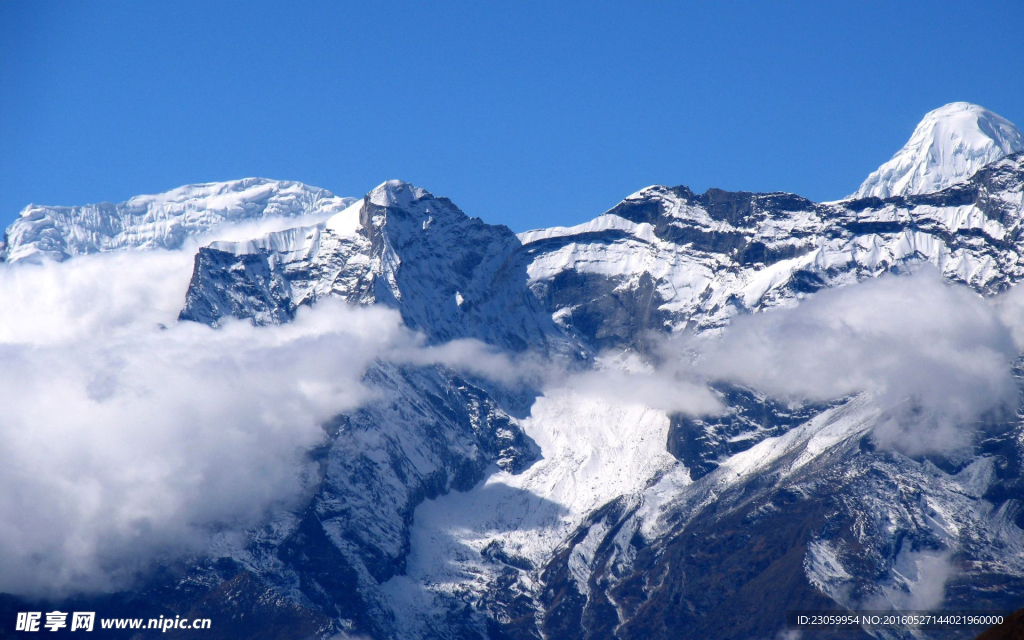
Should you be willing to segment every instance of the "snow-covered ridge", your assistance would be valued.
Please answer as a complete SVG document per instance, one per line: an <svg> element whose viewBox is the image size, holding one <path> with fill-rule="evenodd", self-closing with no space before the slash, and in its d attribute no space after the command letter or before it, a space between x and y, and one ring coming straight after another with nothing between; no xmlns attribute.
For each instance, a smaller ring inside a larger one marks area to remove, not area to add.
<svg viewBox="0 0 1024 640"><path fill-rule="evenodd" d="M527 268L530 286L539 297L552 300L551 311L558 324L607 336L612 309L632 309L616 322L626 332L637 315L650 318L652 329L721 326L731 315L779 305L796 304L800 297L820 287L844 284L889 271L901 271L920 261L930 262L949 278L992 293L1024 277L1017 246L1024 230L1024 154L1018 153L993 162L967 181L937 193L878 201L853 201L817 204L791 195L713 192L698 195L682 187L649 187L587 224L526 232L518 235L531 259ZM583 283L580 292L588 297L566 296L565 287L572 281ZM602 328L593 329L594 318L602 318Z"/></svg>
<svg viewBox="0 0 1024 640"><path fill-rule="evenodd" d="M984 166L1007 155L1024 150L1024 136L1015 125L998 115L980 106L964 102L954 102L928 113L917 126L907 144L869 176L851 198L861 198L871 196L885 198L897 196L935 192L968 178Z"/></svg>
<svg viewBox="0 0 1024 640"><path fill-rule="evenodd" d="M638 224L611 213L600 216L586 223L569 227L563 227L559 226L522 232L517 235L524 245L543 240L597 233L612 230L618 230L648 241L654 242L653 228L650 224L644 223Z"/></svg>
<svg viewBox="0 0 1024 640"><path fill-rule="evenodd" d="M709 191L699 195L684 187L651 186L632 194L611 210L584 224L518 233L468 217L449 201L410 184L391 179L327 218L286 218L288 229L213 243L208 248L235 258L201 255L184 318L215 324L222 313L251 318L286 319L296 305L312 304L323 296L337 295L352 301L400 306L409 325L448 340L476 322L502 332L501 343L516 343L523 335L500 327L512 316L523 316L521 327L533 326L538 317L523 304L546 306L545 324L552 323L574 335L594 338L593 348L650 330L721 327L733 314L793 303L818 288L852 282L922 260L930 262L950 278L992 293L1024 275L1014 245L1023 232L1024 153L993 162L965 183L934 194L877 201L854 201L818 204L792 194ZM267 286L268 298L258 304L230 291L245 284L235 276L243 273ZM256 271L231 271L237 267L265 263Z"/></svg>
<svg viewBox="0 0 1024 640"><path fill-rule="evenodd" d="M410 208L417 200L432 197L430 193L423 189L397 179L391 179L379 185L367 194L368 201L375 205L385 207Z"/></svg>
<svg viewBox="0 0 1024 640"><path fill-rule="evenodd" d="M329 191L295 182L253 178L184 186L161 194L137 196L120 204L105 203L68 207L29 205L7 230L0 258L8 262L51 260L59 261L78 255L121 249L178 249L190 238L210 235L226 225L243 225L247 235L258 235L274 225L273 221L309 217L309 222L315 224L345 209L354 199L337 197Z"/></svg>

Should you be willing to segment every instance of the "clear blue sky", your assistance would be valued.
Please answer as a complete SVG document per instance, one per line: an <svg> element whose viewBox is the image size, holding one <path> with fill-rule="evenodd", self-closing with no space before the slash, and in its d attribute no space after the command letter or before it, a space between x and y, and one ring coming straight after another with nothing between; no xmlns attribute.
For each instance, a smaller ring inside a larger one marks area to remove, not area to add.
<svg viewBox="0 0 1024 640"><path fill-rule="evenodd" d="M977 102L1024 126L1024 2L634 2L181 2L0 0L0 223L6 226L27 203L64 204L116 201L185 184L257 176L296 180L357 196L388 178L401 178L453 199L466 213L521 229L588 220L638 188L656 183L761 191L786 190L821 200L842 197L903 144L924 112L955 100Z"/></svg>

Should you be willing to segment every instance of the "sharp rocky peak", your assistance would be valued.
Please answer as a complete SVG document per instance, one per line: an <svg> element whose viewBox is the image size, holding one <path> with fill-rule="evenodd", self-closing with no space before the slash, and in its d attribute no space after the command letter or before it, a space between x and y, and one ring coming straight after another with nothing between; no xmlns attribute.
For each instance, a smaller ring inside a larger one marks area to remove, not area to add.
<svg viewBox="0 0 1024 640"><path fill-rule="evenodd" d="M399 309L408 327L424 332L432 342L471 337L515 350L548 343L550 337L559 335L550 318L545 315L527 289L526 257L519 254L521 242L510 229L467 216L452 202L406 182L391 179L370 191L364 198L316 225L290 228L242 242L216 242L199 250L182 318L215 325L225 316L249 318L256 324L287 322L299 306L311 304L328 295L363 304L381 304Z"/></svg>
<svg viewBox="0 0 1024 640"><path fill-rule="evenodd" d="M761 193L725 190L712 188L699 195L684 185L672 187L656 185L641 190L631 195L607 212L633 222L658 224L686 222L696 224L713 224L720 222L736 225L745 225L751 222L750 218L758 212L768 210L793 211L806 211L812 209L815 203L798 195L782 192Z"/></svg>
<svg viewBox="0 0 1024 640"><path fill-rule="evenodd" d="M360 223L368 236L380 231L390 238L412 234L421 240L437 234L423 234L429 230L435 231L441 228L486 230L510 237L515 235L504 226L487 224L478 218L468 216L448 198L435 195L424 189L400 180L388 180L369 191L363 199L360 212Z"/></svg>

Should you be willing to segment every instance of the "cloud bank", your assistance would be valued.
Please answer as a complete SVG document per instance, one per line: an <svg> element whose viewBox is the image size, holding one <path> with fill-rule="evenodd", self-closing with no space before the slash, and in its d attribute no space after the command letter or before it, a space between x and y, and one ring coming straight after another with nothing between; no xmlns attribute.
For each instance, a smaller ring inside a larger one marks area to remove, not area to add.
<svg viewBox="0 0 1024 640"><path fill-rule="evenodd" d="M395 310L354 307L333 299L299 311L293 324L256 328L245 322L229 322L217 330L195 323L175 323L191 273L192 257L186 252L151 251L102 254L55 264L0 267L0 408L0 550L0 591L38 596L122 588L153 562L203 551L214 532L239 530L261 523L273 510L296 505L315 480L316 469L303 456L326 437L319 425L376 397L362 382L363 374L379 359L418 364L450 364L511 377L512 369L501 355L470 341L433 349L424 349L422 337L406 329Z"/></svg>
<svg viewBox="0 0 1024 640"><path fill-rule="evenodd" d="M1013 363L1024 350L1024 286L987 300L966 286L947 282L933 269L923 268L912 275L886 276L816 293L795 306L739 316L721 331L696 335L651 335L652 357L645 361L634 355L608 351L597 359L597 369L571 373L549 363L543 387L569 389L580 394L695 416L717 415L727 410L712 388L720 383L736 384L792 404L838 401L856 394L869 394L884 416L873 429L875 444L911 455L967 452L984 423L1012 418L1020 403L1020 391L1013 375Z"/></svg>
<svg viewBox="0 0 1024 640"><path fill-rule="evenodd" d="M1019 327L1024 314L1014 314L1009 306L990 303L965 286L945 283L934 271L926 270L912 276L887 276L850 286L820 292L796 306L738 318L720 336L672 345L667 350L678 357L680 349L695 350L699 355L696 366L708 379L735 382L785 400L827 401L862 392L869 392L887 416L873 431L879 445L914 454L954 451L969 445L980 420L1010 415L1019 403L1019 392L1012 374L1012 363L1020 351L1013 338L1014 326ZM1024 294L1014 293L1010 299L1024 309Z"/></svg>

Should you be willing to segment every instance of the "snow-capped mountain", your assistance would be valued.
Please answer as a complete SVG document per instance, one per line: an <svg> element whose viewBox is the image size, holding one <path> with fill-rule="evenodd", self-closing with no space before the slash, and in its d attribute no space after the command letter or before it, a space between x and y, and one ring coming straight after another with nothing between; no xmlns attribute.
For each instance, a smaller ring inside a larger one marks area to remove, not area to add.
<svg viewBox="0 0 1024 640"><path fill-rule="evenodd" d="M1000 116L980 106L964 102L954 102L928 113L916 128L907 144L869 176L852 197L862 198L871 196L882 198L935 192L968 178L982 167L1009 154L1024 150L1024 136L1016 126Z"/></svg>
<svg viewBox="0 0 1024 640"><path fill-rule="evenodd" d="M961 468L943 472L930 463L864 450L863 439L880 417L870 405L853 402L793 409L749 390L722 388L730 411L719 420L695 421L650 408L603 404L569 391L537 399L524 418L510 418L539 448L541 458L519 470L490 473L482 485L425 502L417 509L403 569L367 591L378 592L387 630L399 637L432 637L432 633L486 634L493 623L512 636L607 637L661 637L643 608L620 600L658 602L661 591L630 591L630 579L646 585L666 566L647 554L674 549L687 526L712 533L725 526L709 505L726 506L733 492L743 496L731 518L754 518L747 534L764 536L770 547L797 557L785 570L790 591L814 606L845 606L835 573L866 593L898 587L901 563L916 562L922 550L952 548L975 563L1001 545L1024 543L1021 531L960 496ZM522 348L514 334L532 349L584 354L606 349L642 349L650 330L668 333L721 327L732 317L776 306L791 306L815 291L932 263L948 278L990 295L1024 278L1020 253L1024 153L992 163L963 183L934 194L818 204L790 194L694 193L683 187L644 189L586 225L513 234L468 218L450 204L406 183L386 182L350 209L316 227L272 234L244 243L219 243L200 251L183 317L213 324L226 314L261 322L287 322L296 307L328 295L394 307L433 340L473 336L505 349ZM879 512L889 489L844 490L853 476L822 471L848 455L895 483L917 482L914 497L935 483L947 488L931 501L956 506L960 525L937 533L921 524L919 497L900 503L876 538L851 540L820 532L823 491L842 496L850 523ZM703 629L710 606L733 625L748 603L724 597L718 602L706 597L674 625ZM846 545L877 545L869 584L856 583L855 557ZM788 496L799 496L801 535L779 516L764 516ZM449 251L470 239L495 259L491 262ZM1018 580L1024 567L1003 565L1001 579ZM481 614L452 613L467 600ZM714 560L706 559L691 570L712 571ZM1016 459L1016 449L1004 443L1000 455ZM1000 483L992 484L970 490L978 497ZM694 579L672 574L665 585ZM736 562L749 562L738 543Z"/></svg>
<svg viewBox="0 0 1024 640"><path fill-rule="evenodd" d="M352 202L352 198L340 198L327 191L294 182L251 178L235 181L184 186L161 194L137 196L121 204L104 203L71 207L28 206L6 231L0 259L8 262L50 260L63 260L73 256L122 249L177 249L190 238L207 235L227 225L301 217L309 217L319 220L345 208ZM248 233L259 232L253 226Z"/></svg>
<svg viewBox="0 0 1024 640"><path fill-rule="evenodd" d="M1024 595L1024 425L1019 418L986 417L978 442L955 455L911 455L875 446L871 430L896 419L862 393L814 402L772 398L762 390L720 380L711 385L722 414L699 417L576 387L479 379L445 366L377 362L364 377L377 394L367 405L324 424L327 442L308 454L320 473L305 504L242 536L224 536L212 552L153 576L137 590L84 600L99 609L132 610L141 598L173 615L244 621L256 637L330 638L342 633L380 638L777 638L788 610L943 606L967 609L1016 609ZM179 320L217 327L235 317L259 326L292 323L298 310L334 296L354 304L390 306L432 346L470 337L510 356L528 355L576 373L653 360L652 335L715 334L739 318L774 308L795 308L818 292L932 264L943 277L991 297L1024 280L1024 154L1003 152L972 172L953 162L941 188L927 193L918 181L895 196L816 203L799 196L653 186L637 192L589 223L519 233L468 216L446 199L404 182L386 181L359 200L345 200L301 184L254 181L187 187L157 198L73 209L30 207L8 232L7 261L65 259L93 251L182 245L181 234L207 235L226 219L275 219L276 227L209 241L198 250ZM969 139L952 106L930 113L917 132L955 131ZM841 636L909 639L929 636L894 630ZM972 126L984 130L999 118L985 111ZM18 599L0 600L0 610L17 610Z"/></svg>

